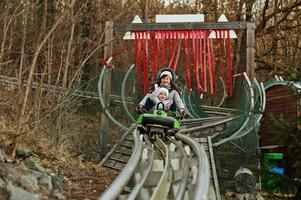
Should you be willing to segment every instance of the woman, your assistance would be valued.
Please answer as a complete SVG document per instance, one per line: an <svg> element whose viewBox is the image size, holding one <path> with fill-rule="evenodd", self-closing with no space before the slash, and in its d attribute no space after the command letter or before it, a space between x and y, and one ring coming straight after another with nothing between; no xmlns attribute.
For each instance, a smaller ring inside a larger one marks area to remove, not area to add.
<svg viewBox="0 0 301 200"><path fill-rule="evenodd" d="M180 95L181 92L179 87L174 83L175 75L172 69L168 68L162 68L158 73L156 82L151 86L150 91L140 102L138 107L136 108L138 112L142 113L146 111L148 111L152 108L153 108L155 103L152 101L150 97L152 93L155 89L155 84L157 84L159 88L160 87L164 87L168 89L169 93L169 99L173 100L173 102L169 109L172 111L179 111L181 116L184 117L186 114L184 105Z"/></svg>

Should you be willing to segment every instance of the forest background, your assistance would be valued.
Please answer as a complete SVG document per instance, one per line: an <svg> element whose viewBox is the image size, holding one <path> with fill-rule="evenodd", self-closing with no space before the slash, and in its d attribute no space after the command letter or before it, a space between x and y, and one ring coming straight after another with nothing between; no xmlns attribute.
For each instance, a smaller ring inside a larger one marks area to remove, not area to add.
<svg viewBox="0 0 301 200"><path fill-rule="evenodd" d="M54 161L60 164L77 160L96 163L100 161L99 135L101 116L101 111L98 100L81 98L73 95L77 89L95 92L97 79L103 64L105 40L104 35L105 24L108 20L118 24L130 24L135 15L139 15L144 22L154 22L155 14L205 14L205 22L216 22L221 14L225 14L229 21L249 21L255 24L256 51L255 59L256 63L255 74L259 80L267 80L280 73L288 80L301 80L300 75L301 63L300 59L301 51L301 0L195 0L175 0L171 1L155 0L140 0L136 1L126 0L19 0L15 1L1 0L0 5L0 83L1 90L0 101L0 141L2 147L14 144L7 149L8 154L13 154L14 147L21 148L30 148L40 157L44 166ZM126 43L117 36L125 33L117 33L113 41L115 50L122 49L127 51L121 55L116 66L127 69L133 63L132 56L134 44ZM244 33L238 33L238 38L233 45L233 59L237 59L238 63L244 62L245 56L240 49L244 49ZM120 137L120 133L112 131L112 138ZM50 87L46 91L41 84L46 84Z"/></svg>

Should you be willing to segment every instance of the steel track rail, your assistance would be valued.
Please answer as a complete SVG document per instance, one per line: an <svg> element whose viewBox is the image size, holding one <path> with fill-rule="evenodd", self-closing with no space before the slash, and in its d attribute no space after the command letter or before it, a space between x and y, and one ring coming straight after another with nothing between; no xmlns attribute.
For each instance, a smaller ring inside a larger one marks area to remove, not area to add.
<svg viewBox="0 0 301 200"><path fill-rule="evenodd" d="M230 117L226 116L219 116L217 117L206 117L202 118L190 119L183 119L181 120L181 124L187 124L197 122L202 122L213 121L217 121L228 118Z"/></svg>
<svg viewBox="0 0 301 200"><path fill-rule="evenodd" d="M133 152L128 162L124 168L119 175L105 192L97 199L100 200L112 200L117 198L122 191L124 187L133 175L137 166L138 166L141 157L142 151L142 141L141 141L139 136L139 132L136 127L133 133L134 143Z"/></svg>
<svg viewBox="0 0 301 200"><path fill-rule="evenodd" d="M153 150L152 145L147 135L144 134L143 136L145 141L147 145L148 151L148 165L146 169L145 169L143 174L141 178L139 183L133 188L130 194L127 199L128 200L133 200L137 199L137 195L138 196L140 191L145 183L150 174L153 165L154 159L154 148Z"/></svg>
<svg viewBox="0 0 301 200"><path fill-rule="evenodd" d="M189 178L189 172L188 157L186 152L182 145L176 140L168 136L167 139L171 141L173 143L180 149L182 156L182 164L183 162L182 173L183 173L182 180L180 184L179 188L176 194L176 200L182 200L184 197L185 193Z"/></svg>
<svg viewBox="0 0 301 200"><path fill-rule="evenodd" d="M226 118L228 119L218 121L211 124L207 124L202 126L200 126L189 128L185 128L181 130L181 133L185 133L197 131L201 130L215 126L226 123L239 118L241 116L233 116L235 117Z"/></svg>
<svg viewBox="0 0 301 200"><path fill-rule="evenodd" d="M198 126L202 126L214 123L217 123L221 121L226 120L230 118L229 116L223 116L221 117L214 117L200 118L194 119L190 121L184 121L186 122L181 121L181 129L186 128L190 128ZM235 115L237 116L232 116L233 117L239 117L239 115Z"/></svg>
<svg viewBox="0 0 301 200"><path fill-rule="evenodd" d="M217 107L212 106L208 106L204 105L205 106L202 106L204 110L210 111L208 110L214 110L222 112L228 112L232 113L230 112L235 113L237 113L237 110L232 108Z"/></svg>
<svg viewBox="0 0 301 200"><path fill-rule="evenodd" d="M162 139L157 136L156 135L155 145L161 153L162 157L163 157L165 166L160 180L157 187L155 189L150 199L153 200L159 200L157 199L163 200L167 199L168 194L171 186L172 180L172 170L170 157L168 148L165 144Z"/></svg>
<svg viewBox="0 0 301 200"><path fill-rule="evenodd" d="M198 174L197 183L195 189L195 194L193 199L196 200L207 200L208 193L210 180L209 162L205 151L203 147L196 141L190 137L181 133L181 131L179 131L175 136L175 138L180 140L187 144L191 147L195 154L197 159L198 165Z"/></svg>

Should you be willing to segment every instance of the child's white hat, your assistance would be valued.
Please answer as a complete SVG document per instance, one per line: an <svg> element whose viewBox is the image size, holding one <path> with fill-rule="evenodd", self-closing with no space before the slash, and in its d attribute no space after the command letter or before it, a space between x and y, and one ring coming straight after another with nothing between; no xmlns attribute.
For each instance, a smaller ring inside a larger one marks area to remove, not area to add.
<svg viewBox="0 0 301 200"><path fill-rule="evenodd" d="M160 87L158 90L158 95L163 92L165 93L168 98L169 93L168 89L164 87Z"/></svg>

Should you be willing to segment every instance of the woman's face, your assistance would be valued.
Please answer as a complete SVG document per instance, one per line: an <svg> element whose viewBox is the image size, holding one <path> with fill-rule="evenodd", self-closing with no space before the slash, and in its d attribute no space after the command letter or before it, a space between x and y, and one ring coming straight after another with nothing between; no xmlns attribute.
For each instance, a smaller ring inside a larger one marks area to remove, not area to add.
<svg viewBox="0 0 301 200"><path fill-rule="evenodd" d="M165 86L166 86L170 85L171 81L171 80L169 76L162 76L161 81L161 83Z"/></svg>

